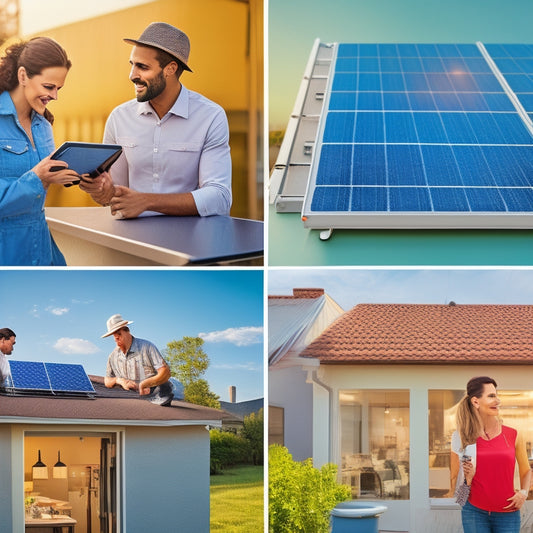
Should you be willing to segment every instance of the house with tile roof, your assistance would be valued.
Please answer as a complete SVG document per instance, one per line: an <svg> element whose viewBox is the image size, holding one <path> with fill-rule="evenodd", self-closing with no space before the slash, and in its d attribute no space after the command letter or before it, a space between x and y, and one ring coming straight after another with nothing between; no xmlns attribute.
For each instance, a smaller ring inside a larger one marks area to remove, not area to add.
<svg viewBox="0 0 533 533"><path fill-rule="evenodd" d="M391 304L360 304L342 315L298 353L306 383L311 385L313 391L304 404L300 404L301 416L311 420L309 433L315 467L331 461L338 465L339 480L352 488L352 498L379 501L389 508L380 520L380 530L416 533L449 533L461 530L459 508L451 496L449 459L451 434L455 428L455 412L468 380L475 375L489 375L497 381L503 421L525 433L529 455L533 457L533 427L530 422L533 405L531 386L533 375L533 305L456 305L452 302L447 305ZM533 519L530 501L523 508L523 524L531 524ZM272 395L268 400L272 403L277 400Z"/></svg>
<svg viewBox="0 0 533 533"><path fill-rule="evenodd" d="M25 525L39 526L34 520L53 520L66 521L66 525L76 524L75 531L91 533L140 533L148 531L209 531L209 426L220 427L223 419L230 416L222 411L173 400L169 406L160 406L139 397L138 393L117 388L107 389L102 377L89 376L95 392L87 395L19 394L3 391L0 397L0 476L4 482L0 488L0 514L2 518L2 531L16 533L25 530ZM39 519L25 515L25 496L33 498L47 512ZM42 464L41 470L34 468L39 458ZM59 462L65 466L64 470L58 467Z"/></svg>

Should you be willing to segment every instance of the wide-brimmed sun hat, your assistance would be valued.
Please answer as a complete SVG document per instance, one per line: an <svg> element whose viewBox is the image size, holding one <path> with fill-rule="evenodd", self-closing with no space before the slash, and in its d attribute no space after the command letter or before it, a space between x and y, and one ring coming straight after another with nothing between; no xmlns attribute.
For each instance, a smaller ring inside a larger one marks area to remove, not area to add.
<svg viewBox="0 0 533 533"><path fill-rule="evenodd" d="M146 28L138 39L124 39L124 41L130 44L136 44L158 48L168 53L179 60L187 71L193 72L187 65L190 51L190 42L188 36L183 32L177 28L169 24L162 22L153 22Z"/></svg>
<svg viewBox="0 0 533 533"><path fill-rule="evenodd" d="M110 317L107 321L106 326L107 324L107 332L100 337L103 338L109 336L120 329L134 322L128 321L123 319L123 317L119 314L115 314Z"/></svg>

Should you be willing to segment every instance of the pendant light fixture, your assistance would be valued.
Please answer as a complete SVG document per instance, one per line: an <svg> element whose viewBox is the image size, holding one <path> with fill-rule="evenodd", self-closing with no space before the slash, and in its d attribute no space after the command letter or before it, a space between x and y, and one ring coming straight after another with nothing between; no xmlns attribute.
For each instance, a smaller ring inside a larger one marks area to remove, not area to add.
<svg viewBox="0 0 533 533"><path fill-rule="evenodd" d="M41 452L42 451L38 450L38 461L33 465L32 469L32 473L33 479L48 479L48 469L46 465L41 461Z"/></svg>
<svg viewBox="0 0 533 533"><path fill-rule="evenodd" d="M67 477L67 466L62 461L61 463L60 455L60 451L58 451L58 460L54 466L53 469L53 478L58 479L66 479Z"/></svg>

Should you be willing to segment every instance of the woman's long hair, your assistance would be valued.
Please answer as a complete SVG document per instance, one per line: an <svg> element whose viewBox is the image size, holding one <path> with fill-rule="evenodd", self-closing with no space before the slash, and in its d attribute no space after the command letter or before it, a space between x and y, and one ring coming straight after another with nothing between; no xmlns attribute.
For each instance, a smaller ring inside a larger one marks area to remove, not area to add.
<svg viewBox="0 0 533 533"><path fill-rule="evenodd" d="M53 39L46 37L36 37L26 42L22 42L14 44L8 47L5 52L5 56L0 59L0 92L9 91L15 89L18 85L18 71L20 67L24 67L29 78L42 73L44 69L52 67L65 67L68 71L71 66L71 62L68 58L65 50ZM54 119L50 112L47 108L44 113L44 117L52 124Z"/></svg>
<svg viewBox="0 0 533 533"><path fill-rule="evenodd" d="M487 376L473 377L467 384L467 388L466 393L459 403L456 416L457 429L461 438L462 447L475 443L477 439L481 434L483 429L482 421L476 409L470 400L474 397L480 398L483 393L485 384L491 384L497 387L495 380Z"/></svg>

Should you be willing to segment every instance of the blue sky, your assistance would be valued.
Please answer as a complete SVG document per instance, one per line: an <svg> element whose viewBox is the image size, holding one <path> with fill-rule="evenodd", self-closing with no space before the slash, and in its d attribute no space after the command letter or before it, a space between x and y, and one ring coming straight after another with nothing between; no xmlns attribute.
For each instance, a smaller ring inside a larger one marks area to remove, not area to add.
<svg viewBox="0 0 533 533"><path fill-rule="evenodd" d="M529 0L351 0L269 0L268 16L270 108L270 129L284 129L288 121L314 40L318 38L325 42L444 42L473 43L477 41L506 43L511 42L533 43L531 23L533 19L533 2Z"/></svg>
<svg viewBox="0 0 533 533"><path fill-rule="evenodd" d="M451 300L458 304L506 304L511 305L524 304L533 305L533 269L527 269L395 269L308 269L270 269L268 276L268 295L292 294L292 288L314 287L323 289L346 311L360 303L393 303L448 304Z"/></svg>
<svg viewBox="0 0 533 533"><path fill-rule="evenodd" d="M168 342L187 336L201 336L204 340L204 349L210 358L211 364L206 376L212 390L224 401L229 401L228 387L237 386L237 402L263 397L263 272L258 270L67 270L0 270L0 292L2 296L0 327L10 327L17 334L17 342L11 358L21 360L81 363L89 374L104 375L107 358L114 346L113 337L100 338L106 331L106 321L112 314L119 313L127 320L133 321L130 327L133 335L153 341L162 352Z"/></svg>

